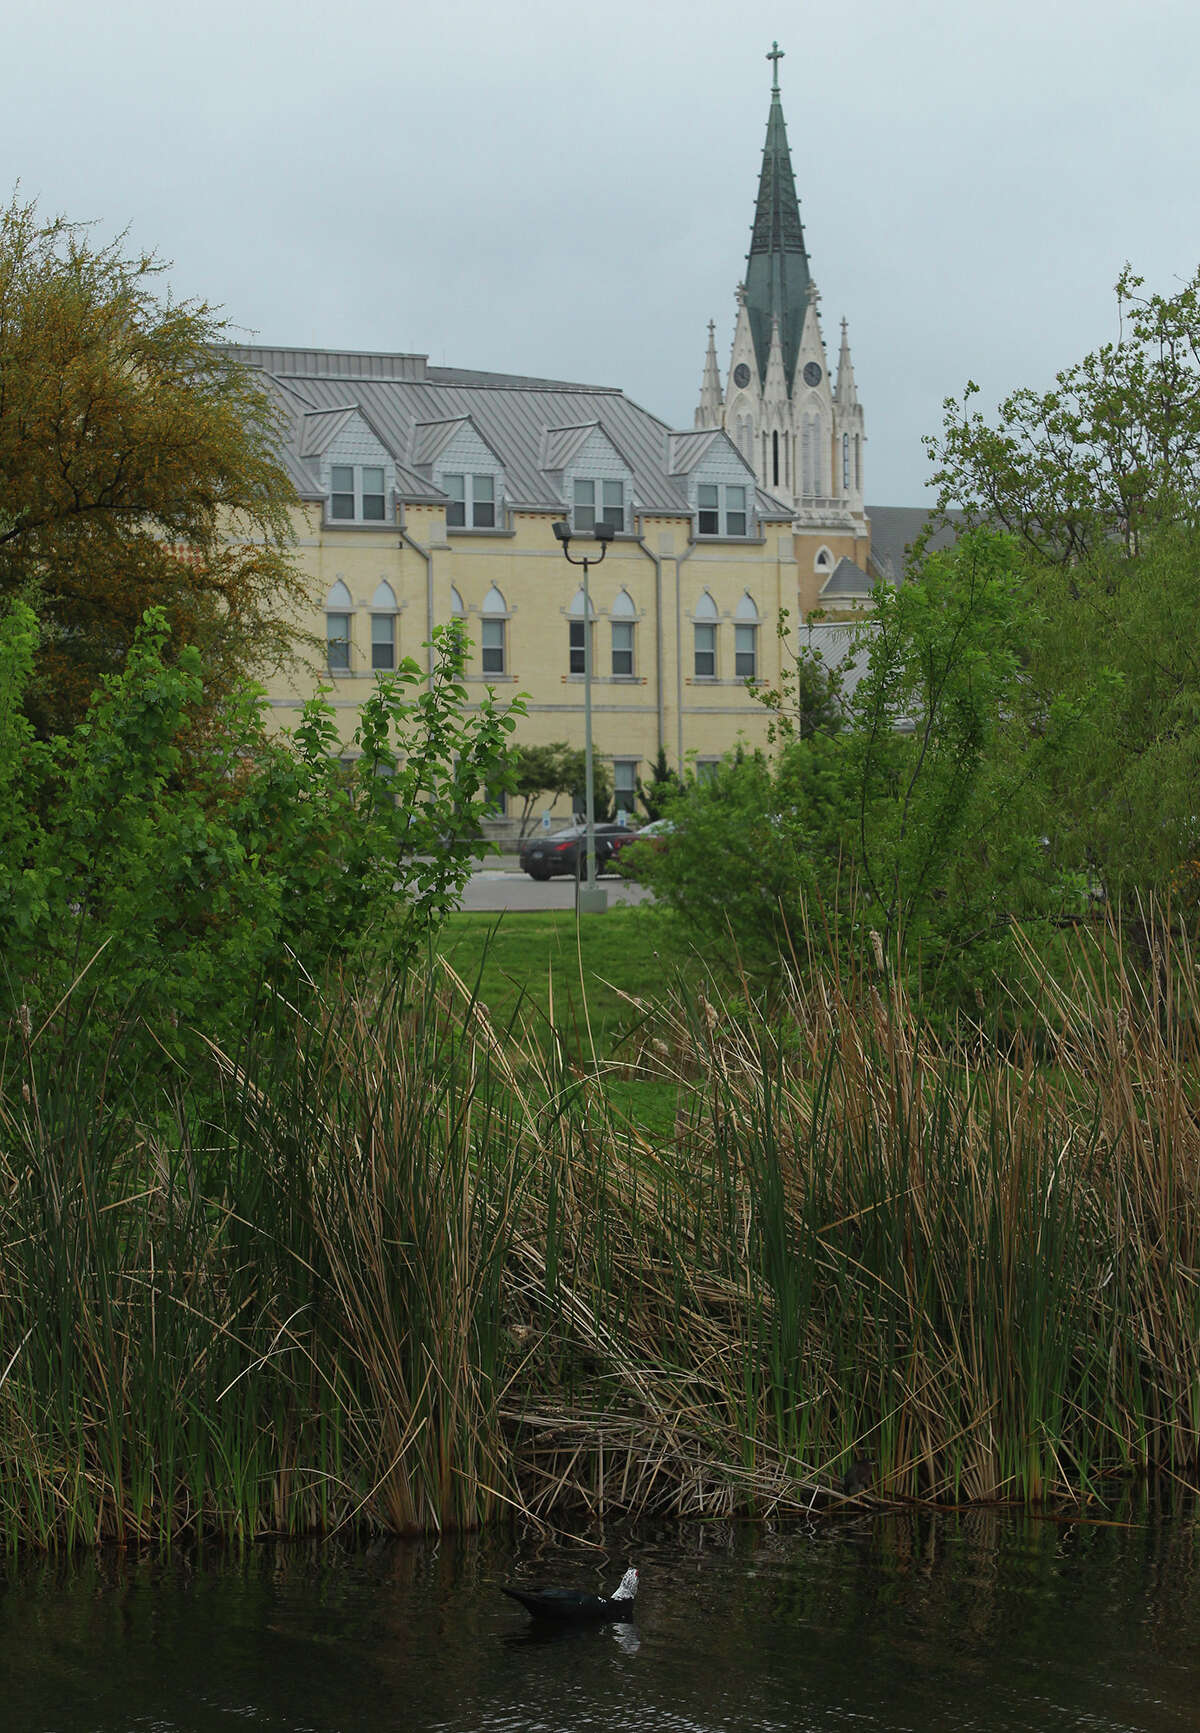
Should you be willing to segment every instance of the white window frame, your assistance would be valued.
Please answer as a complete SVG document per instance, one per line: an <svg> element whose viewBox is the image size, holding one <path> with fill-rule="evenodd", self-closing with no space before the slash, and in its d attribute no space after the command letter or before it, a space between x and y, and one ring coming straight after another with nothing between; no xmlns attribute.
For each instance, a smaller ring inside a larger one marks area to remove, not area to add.
<svg viewBox="0 0 1200 1733"><path fill-rule="evenodd" d="M636 808L639 759L616 758L612 761L614 810L618 812L622 810L632 814ZM619 773L628 773L628 782L622 786ZM622 796L628 796L628 804L623 803Z"/></svg>
<svg viewBox="0 0 1200 1733"><path fill-rule="evenodd" d="M491 615L481 617L481 670L486 675L504 675L507 671L507 622L504 617Z"/></svg>
<svg viewBox="0 0 1200 1733"><path fill-rule="evenodd" d="M693 621L694 640L693 663L694 677L698 679L714 679L718 678L717 642L718 622L714 620L700 620ZM701 668L701 657L711 657L711 668Z"/></svg>
<svg viewBox="0 0 1200 1733"><path fill-rule="evenodd" d="M373 610L371 614L371 665L373 673L394 673L397 665L397 613ZM380 660L380 652L386 648L389 660ZM381 635L381 628L388 629Z"/></svg>
<svg viewBox="0 0 1200 1733"><path fill-rule="evenodd" d="M348 675L351 671L352 610L326 610L326 663L329 673L334 676ZM340 623L342 630L335 630L335 622ZM339 653L335 655L335 646Z"/></svg>
<svg viewBox="0 0 1200 1733"><path fill-rule="evenodd" d="M493 529L497 527L500 493L498 477L492 472L463 472L445 472L441 478L441 486L450 496L446 509L446 529ZM454 484L460 484L461 491Z"/></svg>
<svg viewBox="0 0 1200 1733"><path fill-rule="evenodd" d="M613 678L634 678L636 673L635 650L636 646L635 621L627 618L612 618L611 623L611 668ZM618 657L629 659L627 666L618 666ZM619 645L618 640L619 634L623 641Z"/></svg>
<svg viewBox="0 0 1200 1733"><path fill-rule="evenodd" d="M757 655L758 623L743 621L735 621L734 630L735 644L734 661L735 678L754 680L758 678Z"/></svg>
<svg viewBox="0 0 1200 1733"><path fill-rule="evenodd" d="M577 477L573 480L571 521L574 532L580 534L594 531L597 522L609 524L618 532L625 532L626 521L625 482L611 478ZM591 497L583 497L588 489Z"/></svg>
<svg viewBox="0 0 1200 1733"><path fill-rule="evenodd" d="M583 676L586 672L585 655L590 647L593 674L595 669L595 620L587 621L581 616L569 619L569 647L568 672L574 676ZM585 638L584 629L586 625L589 629L589 637Z"/></svg>
<svg viewBox="0 0 1200 1733"><path fill-rule="evenodd" d="M719 483L697 483L696 532L698 536L743 539L750 534L749 487L745 484Z"/></svg>
<svg viewBox="0 0 1200 1733"><path fill-rule="evenodd" d="M388 494L386 464L330 463L330 488L327 505L328 521L335 524L350 523L386 524ZM364 507L367 500L378 501L380 508L377 514L372 508L370 515L365 514ZM366 489L364 480L367 476L379 478L379 486ZM350 501L351 511L338 510L335 501ZM336 485L340 478L343 482L348 475L352 481L350 487Z"/></svg>

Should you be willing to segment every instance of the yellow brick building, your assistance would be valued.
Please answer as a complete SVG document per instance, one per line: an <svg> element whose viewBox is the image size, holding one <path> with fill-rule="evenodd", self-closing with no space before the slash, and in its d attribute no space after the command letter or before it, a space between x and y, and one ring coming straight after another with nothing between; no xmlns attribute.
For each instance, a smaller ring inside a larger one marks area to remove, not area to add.
<svg viewBox="0 0 1200 1733"><path fill-rule="evenodd" d="M243 348L236 355L258 371L280 410L282 453L300 497L296 524L297 556L310 581L310 612L299 624L325 639L324 677L347 745L372 680L407 655L420 658L435 626L460 616L473 643L468 687L526 694L529 712L516 737L529 743L582 742L584 621L580 571L568 564L551 526L565 517L573 529L572 554L600 554L592 533L597 520L615 529L603 563L591 570L594 743L625 806L663 746L672 765L713 763L739 741L762 742L767 718L746 680L777 682L782 660L776 624L781 609L795 610L797 588L790 510L756 485L754 474L722 429L674 431L616 390L431 367L423 356ZM281 726L293 725L313 684L312 674L295 671L268 689Z"/></svg>

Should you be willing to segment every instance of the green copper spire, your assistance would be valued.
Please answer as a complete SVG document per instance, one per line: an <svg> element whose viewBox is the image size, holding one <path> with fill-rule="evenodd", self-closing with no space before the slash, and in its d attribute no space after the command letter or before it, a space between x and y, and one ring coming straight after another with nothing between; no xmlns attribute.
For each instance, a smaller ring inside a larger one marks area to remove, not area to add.
<svg viewBox="0 0 1200 1733"><path fill-rule="evenodd" d="M760 378L765 378L773 319L778 319L786 379L790 390L808 299L810 274L779 92L778 63L784 54L775 42L767 57L773 64L773 81L765 147L746 275L746 298Z"/></svg>

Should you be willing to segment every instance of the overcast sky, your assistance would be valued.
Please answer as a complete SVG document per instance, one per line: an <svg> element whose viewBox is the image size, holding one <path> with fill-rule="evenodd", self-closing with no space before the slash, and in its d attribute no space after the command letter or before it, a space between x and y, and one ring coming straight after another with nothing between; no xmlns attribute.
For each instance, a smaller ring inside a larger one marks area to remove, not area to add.
<svg viewBox="0 0 1200 1733"><path fill-rule="evenodd" d="M265 343L421 351L434 362L615 385L675 426L691 427L710 316L726 368L769 108L771 39L786 51L779 72L801 207L832 362L844 313L868 430L867 500L880 504L920 504L928 468L921 437L940 427L942 399L974 377L990 402L1016 384L1037 384L1117 331L1112 285L1125 260L1167 292L1200 264L1200 6L1189 0L841 0L839 5L700 0L613 0L586 8L535 0L340 0L213 0L183 9L162 0L8 0L0 113L0 178L49 213L95 220L103 238L128 225L133 243L170 258L175 291L220 303L239 328Z"/></svg>

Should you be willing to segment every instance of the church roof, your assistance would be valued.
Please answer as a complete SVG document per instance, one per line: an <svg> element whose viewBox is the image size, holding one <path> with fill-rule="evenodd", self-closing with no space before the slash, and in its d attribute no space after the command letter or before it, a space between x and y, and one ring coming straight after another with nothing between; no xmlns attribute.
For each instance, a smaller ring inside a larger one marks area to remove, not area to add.
<svg viewBox="0 0 1200 1733"><path fill-rule="evenodd" d="M326 428L343 425L341 417L357 409L397 463L397 487L405 499L444 498L427 474L414 474L415 465L427 468L447 437L467 420L504 468L507 497L514 507L562 510L560 468L598 426L631 473L634 511L691 517L685 476L673 470L673 439L684 438L617 389L427 366L422 356L375 356L329 351L233 346L229 352L238 360L261 371L281 415L281 454L303 499L322 497L314 463ZM760 488L756 494L757 516L761 522L787 524L790 510ZM701 435L708 443L724 434Z"/></svg>
<svg viewBox="0 0 1200 1733"><path fill-rule="evenodd" d="M867 513L871 526L871 567L876 575L895 585L903 583L909 550L929 521L929 509L923 506L909 507L867 506ZM962 513L952 512L950 525L939 528L930 539L929 548L934 551L951 545L956 538Z"/></svg>
<svg viewBox="0 0 1200 1733"><path fill-rule="evenodd" d="M773 321L778 320L785 376L790 388L802 334L811 279L777 78L773 86L745 284L747 305L760 377L765 380ZM771 56L777 72L779 52L776 47Z"/></svg>
<svg viewBox="0 0 1200 1733"><path fill-rule="evenodd" d="M846 555L839 560L823 586L820 593L822 598L849 597L869 597L874 586L874 580Z"/></svg>

